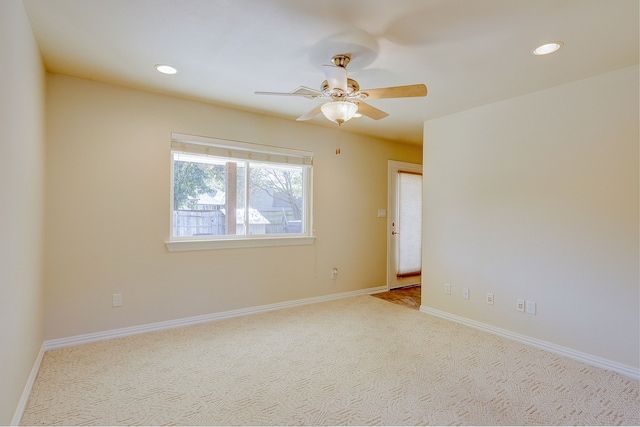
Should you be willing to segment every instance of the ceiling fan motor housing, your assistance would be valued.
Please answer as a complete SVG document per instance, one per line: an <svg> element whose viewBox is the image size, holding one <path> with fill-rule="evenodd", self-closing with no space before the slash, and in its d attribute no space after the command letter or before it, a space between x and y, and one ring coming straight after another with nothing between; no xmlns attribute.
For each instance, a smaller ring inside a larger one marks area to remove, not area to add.
<svg viewBox="0 0 640 427"><path fill-rule="evenodd" d="M343 98L349 96L358 92L360 88L358 82L353 79L349 78L347 80L347 91L345 92L340 89L334 89L330 88L327 80L324 81L321 86L321 92L326 96L333 98Z"/></svg>

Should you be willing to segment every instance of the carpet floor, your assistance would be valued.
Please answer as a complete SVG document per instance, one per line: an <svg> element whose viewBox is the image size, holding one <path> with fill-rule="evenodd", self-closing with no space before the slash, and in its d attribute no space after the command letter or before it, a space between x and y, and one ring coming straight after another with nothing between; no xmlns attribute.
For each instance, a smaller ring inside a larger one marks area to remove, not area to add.
<svg viewBox="0 0 640 427"><path fill-rule="evenodd" d="M21 422L26 425L634 425L640 424L639 381L611 372L365 295L208 323L46 351Z"/></svg>

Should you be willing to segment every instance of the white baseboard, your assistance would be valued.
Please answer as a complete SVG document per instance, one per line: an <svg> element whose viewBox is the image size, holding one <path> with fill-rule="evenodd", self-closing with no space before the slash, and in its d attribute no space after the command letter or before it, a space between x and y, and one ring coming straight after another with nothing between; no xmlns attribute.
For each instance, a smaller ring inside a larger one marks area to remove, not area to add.
<svg viewBox="0 0 640 427"><path fill-rule="evenodd" d="M144 333L204 323L252 314L256 314L280 309L322 302L355 296L372 294L387 291L387 286L381 286L359 290L339 293L260 306L203 315L124 328L51 340L46 340L43 345L45 350L66 347Z"/></svg>
<svg viewBox="0 0 640 427"><path fill-rule="evenodd" d="M41 346L31 371L24 388L20 399L12 420L11 423L12 426L19 426L29 398L34 383L38 373L45 349L44 348L44 342Z"/></svg>
<svg viewBox="0 0 640 427"><path fill-rule="evenodd" d="M223 312L131 327L44 341L39 351L11 422L12 427L19 425L25 409L45 351L50 349L66 347L138 334L192 325L247 315L261 313L284 308L300 306L361 295L373 294L387 291L387 285L371 288L297 300ZM491 333L580 361L598 367L616 372L634 379L640 379L640 371L636 368L594 356L523 335L424 306L420 306L420 311L429 314L470 327Z"/></svg>
<svg viewBox="0 0 640 427"><path fill-rule="evenodd" d="M419 311L470 327L490 333L548 351L552 353L571 358L602 369L610 370L634 379L640 379L640 369L578 351L541 340L530 337L469 319L428 307L422 305Z"/></svg>
<svg viewBox="0 0 640 427"><path fill-rule="evenodd" d="M24 389L22 395L11 422L12 426L19 425L25 409L45 351L52 349L66 347L144 333L192 325L247 315L266 312L284 308L300 306L361 295L372 294L387 291L386 285L359 290L339 293L260 306L180 319L100 332L44 341L37 356L33 367Z"/></svg>

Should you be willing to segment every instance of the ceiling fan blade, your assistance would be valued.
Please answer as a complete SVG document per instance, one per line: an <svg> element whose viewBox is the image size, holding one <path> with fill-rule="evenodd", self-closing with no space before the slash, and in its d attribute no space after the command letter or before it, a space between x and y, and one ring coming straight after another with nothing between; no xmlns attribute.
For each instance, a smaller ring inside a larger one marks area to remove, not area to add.
<svg viewBox="0 0 640 427"><path fill-rule="evenodd" d="M287 92L273 92L257 91L253 94L260 95L267 95L286 96L313 97L312 95Z"/></svg>
<svg viewBox="0 0 640 427"><path fill-rule="evenodd" d="M358 113L362 114L375 120L378 120L387 117L389 114L372 106L361 101L354 101L358 106Z"/></svg>
<svg viewBox="0 0 640 427"><path fill-rule="evenodd" d="M399 86L373 89L361 90L360 92L367 95L366 99L396 98L409 97L422 97L427 95L427 87L423 84L415 84L413 85Z"/></svg>
<svg viewBox="0 0 640 427"><path fill-rule="evenodd" d="M291 92L271 92L257 91L253 93L260 95L267 95L288 96L297 96L309 98L314 99L312 98L325 97L321 92L307 87L302 86L297 89Z"/></svg>
<svg viewBox="0 0 640 427"><path fill-rule="evenodd" d="M321 107L325 104L320 104L307 113L301 116L296 119L297 121L301 121L308 120L312 118L321 113Z"/></svg>
<svg viewBox="0 0 640 427"><path fill-rule="evenodd" d="M323 65L323 70L330 90L333 89L340 89L346 92L347 90L347 72L346 68L337 66L327 65Z"/></svg>

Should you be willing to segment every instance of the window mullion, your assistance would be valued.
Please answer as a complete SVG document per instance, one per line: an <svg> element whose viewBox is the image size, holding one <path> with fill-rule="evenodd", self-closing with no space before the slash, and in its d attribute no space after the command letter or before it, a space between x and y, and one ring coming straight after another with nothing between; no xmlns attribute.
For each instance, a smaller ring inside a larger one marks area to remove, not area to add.
<svg viewBox="0 0 640 427"><path fill-rule="evenodd" d="M250 209L249 200L249 188L250 166L251 168L250 162L245 162L245 181L244 179L245 187L245 202L244 200L245 207L244 211L245 231L245 237L249 235L249 226L250 228L249 220L250 216L249 215L249 207Z"/></svg>
<svg viewBox="0 0 640 427"><path fill-rule="evenodd" d="M236 223L237 201L237 164L232 161L228 161L225 166L226 174L225 182L226 182L225 194L226 208L227 215L226 216L226 233L232 235L236 235Z"/></svg>

